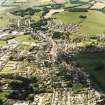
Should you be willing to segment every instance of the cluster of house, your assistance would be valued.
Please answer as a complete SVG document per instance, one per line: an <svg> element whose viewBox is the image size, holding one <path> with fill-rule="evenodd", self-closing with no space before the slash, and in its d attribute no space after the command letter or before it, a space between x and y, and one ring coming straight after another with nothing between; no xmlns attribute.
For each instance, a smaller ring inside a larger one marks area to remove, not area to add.
<svg viewBox="0 0 105 105"><path fill-rule="evenodd" d="M1 68L6 65L9 60L9 57L11 53L11 48L12 50L11 46L5 45L3 46L1 46L0 49L0 68Z"/></svg>
<svg viewBox="0 0 105 105"><path fill-rule="evenodd" d="M10 20L10 22L8 26L10 32L14 31L15 30L19 31L17 32L21 32L28 33L33 32L33 31L35 27L35 21L33 20L29 17L29 18L18 19L14 19Z"/></svg>
<svg viewBox="0 0 105 105"><path fill-rule="evenodd" d="M7 28L1 28L0 31L0 39L2 40L7 39L6 44L0 46L0 70L7 67L7 68L16 69L17 67L17 62L15 62L9 61L9 58L12 53L12 50L17 48L20 44L27 45L35 46L36 45L33 41L33 43L25 42L20 43L16 40L13 38L11 38L11 36L14 37L18 37L16 36L22 35L29 30L29 31L30 32L29 28L30 30L30 28L32 24L33 23L34 23L31 19L27 18L29 19L20 19L10 20L10 22ZM25 51L21 51L18 55L18 57L22 56L24 54L23 52Z"/></svg>
<svg viewBox="0 0 105 105"><path fill-rule="evenodd" d="M13 104L14 105L31 105L29 104L36 105L40 105L38 104L43 105L47 104L54 105L61 105L59 104L68 105L86 105L84 104L91 105L96 105L97 103L98 98L99 100L99 96L97 96L98 92L97 94L94 90L83 90L85 91L80 94L74 94L72 90L70 92L68 91L62 91L58 90L60 91L54 91L54 93L45 93L39 94L34 96L34 101L31 103L30 103L27 101L23 102L25 101L18 101Z"/></svg>
<svg viewBox="0 0 105 105"><path fill-rule="evenodd" d="M1 28L0 31L0 39L3 40L11 38L10 39L12 38L10 37L15 37L21 35L25 34L23 33L25 32L20 32L16 30L12 30L11 32L11 29L7 28Z"/></svg>
<svg viewBox="0 0 105 105"><path fill-rule="evenodd" d="M68 96L70 100L70 105L85 105L83 104L92 105L96 105L97 104L97 100L101 99L98 97L100 97L99 93L97 97L97 93L94 92L96 91L91 90L87 90L85 91L84 92L80 94L76 94L76 95L72 93L71 94L69 93L70 96Z"/></svg>
<svg viewBox="0 0 105 105"><path fill-rule="evenodd" d="M6 68L8 69L8 68L12 70L17 70L17 68L18 62L16 61L10 61L10 59L9 59L12 53L12 49L14 49L7 46L9 45L1 47L0 48L0 71L5 72L4 71L5 67ZM8 71L8 72L9 72L10 71ZM2 71L2 70L3 70L3 71Z"/></svg>
<svg viewBox="0 0 105 105"><path fill-rule="evenodd" d="M61 70L62 68L64 72L67 68L67 75L69 75L70 78L71 76L71 80L73 84L80 83L85 83L90 85L90 82L86 74L85 76L84 73L80 70L76 68L73 68L73 66L71 66L71 62L67 60L70 60L68 55L66 55L66 52L68 48L68 43L62 39L54 39L52 38L52 34L54 31L63 32L75 32L79 30L79 26L75 24L64 25L64 24L59 25L57 24L53 21L49 21L47 26L48 28L48 30L44 31L39 30L35 33L34 31L34 35L37 35L37 37L41 38L40 42L38 43L23 42L20 44L28 45L32 44L33 48L34 49L23 49L19 48L20 43L19 43L14 39L9 40L7 41L7 45L3 46L1 46L0 51L0 66L2 70L3 68L4 67L11 68L13 71L19 68L20 63L17 61L22 58L23 58L32 63L41 66L41 67L40 71L42 72L40 76L41 79L41 76L46 76L47 78L46 74L50 76L54 76L55 77L50 77L51 79L57 77L59 83L61 83L61 87L63 87L65 91L65 87L67 87L67 81L66 83L64 79L67 79L65 75L66 75L66 73L65 73L61 76L56 77L58 76L56 74L58 74ZM31 22L34 23L30 19L26 19L22 20L13 21L9 24L8 29L13 33L14 31L21 32L31 32L30 30L31 24L32 26ZM73 93L73 95L70 95L69 92L67 105L84 105L82 98L81 98L83 94L78 94L76 97ZM95 96L93 95L89 102L89 105L96 105L94 104L99 99L93 98L97 96ZM53 104L51 105L55 105L58 103L59 99L56 102L56 98L53 98ZM49 66L51 63L52 71L51 69L47 70L48 67L44 67L47 66ZM14 61L10 61L9 59L12 54L12 58L16 60ZM29 66L27 69L27 70L29 74L31 73L30 68ZM90 91L88 92L92 95L94 93ZM62 54L63 52L63 56L59 56L61 52ZM58 61L58 57L60 57L60 61ZM24 74L23 72L22 74L20 70L21 75L25 75ZM55 81L52 80L53 83L57 81ZM58 95L55 96L58 98ZM25 66L24 69L26 68ZM60 69L58 68L61 67ZM55 74L51 74L52 73L53 73ZM64 65L64 69L63 67ZM48 82L50 82L49 80ZM53 94L55 94L54 92ZM32 32L33 34L33 31ZM42 40L43 39L45 40ZM15 75L15 72L14 73Z"/></svg>
<svg viewBox="0 0 105 105"><path fill-rule="evenodd" d="M57 23L53 21L49 21L48 24L48 26L49 30L53 31L64 32L71 32L69 33L77 32L80 28L81 27L77 24L68 24L66 25L62 23L61 22L57 24Z"/></svg>
<svg viewBox="0 0 105 105"><path fill-rule="evenodd" d="M9 54L8 53L10 52L0 52L0 72L3 68L3 66L4 68L7 63L9 59Z"/></svg>

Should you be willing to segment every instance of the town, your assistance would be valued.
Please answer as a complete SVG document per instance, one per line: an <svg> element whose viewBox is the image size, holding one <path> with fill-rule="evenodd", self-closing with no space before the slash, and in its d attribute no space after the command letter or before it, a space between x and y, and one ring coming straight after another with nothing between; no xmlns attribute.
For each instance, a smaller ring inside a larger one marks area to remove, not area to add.
<svg viewBox="0 0 105 105"><path fill-rule="evenodd" d="M81 20L79 23L75 23L69 22L71 23L66 24L62 21L57 19L56 15L66 11L61 8L59 9L50 9L48 13L44 12L44 16L42 12L42 14L38 20L33 18L32 16L24 16L20 18L10 18L8 24L4 27L0 27L0 105L100 105L104 105L105 100L105 96L103 92L92 75L83 69L88 69L79 60L84 56L88 56L88 58L92 56L94 60L94 54L104 55L105 50L104 41L105 41L104 32L100 35L101 34L95 34L95 36L91 36L84 34L81 30L81 23L87 18L87 15L80 15L77 17ZM101 63L95 64L97 65L95 69L98 73L98 70L104 70L104 65L102 61ZM64 0L59 0L59 2L56 0L53 2L60 3L64 3ZM14 11L10 13L16 15L19 11ZM97 1L96 4L91 7L94 10L97 5ZM78 60L78 56L82 57ZM33 9L28 8L29 11ZM55 17L52 16L55 14ZM103 4L102 7L103 9Z"/></svg>

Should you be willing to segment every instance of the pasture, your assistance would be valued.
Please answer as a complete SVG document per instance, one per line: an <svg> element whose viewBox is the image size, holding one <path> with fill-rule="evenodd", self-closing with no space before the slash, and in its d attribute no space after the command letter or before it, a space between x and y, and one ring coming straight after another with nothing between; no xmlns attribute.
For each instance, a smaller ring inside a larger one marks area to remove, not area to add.
<svg viewBox="0 0 105 105"><path fill-rule="evenodd" d="M82 33L88 34L103 33L105 32L105 21L104 23L105 18L105 14L99 11L91 10L87 11L89 12L69 12L65 11L61 13L55 14L52 16L57 19L55 20L60 20L64 23L67 24L71 23L78 24L81 26L80 31ZM80 18L80 15L84 15L88 18L83 19L85 18Z"/></svg>
<svg viewBox="0 0 105 105"><path fill-rule="evenodd" d="M84 70L90 74L93 80L95 80L96 83L97 81L98 86L104 90L105 90L105 54L104 54L98 53L100 54L77 54L75 57L75 59L79 62L82 67L84 67Z"/></svg>

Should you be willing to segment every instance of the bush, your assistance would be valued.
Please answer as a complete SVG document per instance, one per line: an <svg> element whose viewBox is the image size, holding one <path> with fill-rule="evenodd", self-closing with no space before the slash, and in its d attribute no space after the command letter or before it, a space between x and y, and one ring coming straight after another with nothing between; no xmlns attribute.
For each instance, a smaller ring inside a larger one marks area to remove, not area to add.
<svg viewBox="0 0 105 105"><path fill-rule="evenodd" d="M73 84L72 88L74 92L78 93L79 92L83 89L83 85L81 84Z"/></svg>
<svg viewBox="0 0 105 105"><path fill-rule="evenodd" d="M71 12L88 12L88 9L86 8L69 8L68 10Z"/></svg>
<svg viewBox="0 0 105 105"><path fill-rule="evenodd" d="M86 19L88 17L85 15L80 15L79 17L83 19Z"/></svg>
<svg viewBox="0 0 105 105"><path fill-rule="evenodd" d="M60 39L61 38L63 34L60 32L54 32L52 38L55 39Z"/></svg>

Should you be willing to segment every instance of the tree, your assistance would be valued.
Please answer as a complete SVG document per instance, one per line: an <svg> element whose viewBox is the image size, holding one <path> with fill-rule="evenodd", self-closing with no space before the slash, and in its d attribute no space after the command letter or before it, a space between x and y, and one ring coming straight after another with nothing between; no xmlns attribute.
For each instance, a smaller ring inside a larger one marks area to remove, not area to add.
<svg viewBox="0 0 105 105"><path fill-rule="evenodd" d="M85 15L80 15L79 17L83 19L86 19L88 17Z"/></svg>

